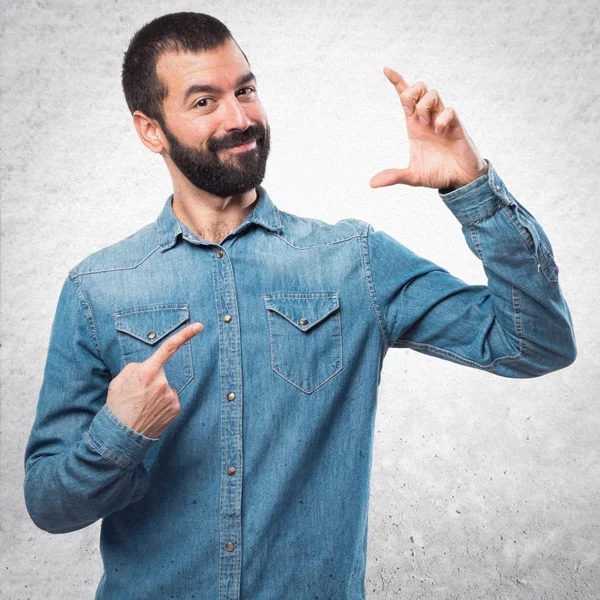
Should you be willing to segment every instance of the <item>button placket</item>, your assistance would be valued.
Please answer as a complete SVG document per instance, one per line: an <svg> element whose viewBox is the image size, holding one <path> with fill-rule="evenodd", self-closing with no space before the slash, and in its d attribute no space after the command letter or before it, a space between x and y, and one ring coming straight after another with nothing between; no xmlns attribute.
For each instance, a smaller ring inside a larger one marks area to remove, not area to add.
<svg viewBox="0 0 600 600"><path fill-rule="evenodd" d="M214 272L214 281L217 303L220 362L222 366L220 370L222 395L221 410L221 461L222 467L220 505L220 532L221 546L219 571L224 576L221 581L219 600L232 600L239 597L241 577L241 512L243 455L242 448L242 405L236 393L241 389L241 347L235 283L229 254L219 249L215 251Z"/></svg>

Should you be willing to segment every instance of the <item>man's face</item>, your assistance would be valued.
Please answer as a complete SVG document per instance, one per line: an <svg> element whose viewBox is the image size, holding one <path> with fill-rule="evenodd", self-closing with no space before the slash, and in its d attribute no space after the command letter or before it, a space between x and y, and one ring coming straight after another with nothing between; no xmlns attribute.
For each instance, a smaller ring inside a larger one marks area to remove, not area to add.
<svg viewBox="0 0 600 600"><path fill-rule="evenodd" d="M163 103L164 124L163 131L169 143L168 155L182 174L196 187L221 197L240 195L258 186L263 180L270 147L270 130L266 115L258 98L256 82L242 53L231 39L213 51L198 53L167 53L160 56L157 65L157 73L167 86L168 94Z"/></svg>

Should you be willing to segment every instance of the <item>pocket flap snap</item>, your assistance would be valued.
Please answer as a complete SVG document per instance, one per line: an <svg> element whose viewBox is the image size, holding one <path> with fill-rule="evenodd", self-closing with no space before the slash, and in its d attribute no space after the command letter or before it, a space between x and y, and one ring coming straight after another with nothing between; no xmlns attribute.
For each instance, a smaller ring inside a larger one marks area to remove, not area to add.
<svg viewBox="0 0 600 600"><path fill-rule="evenodd" d="M317 293L315 294L291 294L272 296L264 296L265 305L267 309L276 312L302 331L307 331L309 330L339 308L339 298L337 293Z"/></svg>
<svg viewBox="0 0 600 600"><path fill-rule="evenodd" d="M116 329L132 336L150 345L154 345L182 324L189 320L189 310L187 305L171 305L136 309L115 314Z"/></svg>

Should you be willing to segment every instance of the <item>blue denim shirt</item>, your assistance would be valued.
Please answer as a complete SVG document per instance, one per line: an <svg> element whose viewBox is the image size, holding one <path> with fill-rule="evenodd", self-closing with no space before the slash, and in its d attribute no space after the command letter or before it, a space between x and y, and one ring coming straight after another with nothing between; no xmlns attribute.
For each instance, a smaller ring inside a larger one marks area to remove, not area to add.
<svg viewBox="0 0 600 600"><path fill-rule="evenodd" d="M117 600L172 598L205 600L364 599L369 489L375 414L382 362L389 348L407 348L504 377L534 377L566 367L575 360L576 348L570 312L560 289L551 244L536 219L513 197L488 160L488 173L456 191L437 192L461 224L468 247L482 262L489 285L469 285L365 222L348 218L332 224L279 211L262 185L253 211L219 244L200 239L175 217L169 196L157 220L122 241L89 256L69 272L59 298L36 415L26 450L24 493L29 514L37 526L51 533L72 532L102 519L100 546L105 570L95 598ZM158 439L146 437L121 422L105 403L109 382L130 362L144 361L164 340L193 320L203 322L204 330L180 348L164 367L167 379L180 395L181 412Z"/></svg>

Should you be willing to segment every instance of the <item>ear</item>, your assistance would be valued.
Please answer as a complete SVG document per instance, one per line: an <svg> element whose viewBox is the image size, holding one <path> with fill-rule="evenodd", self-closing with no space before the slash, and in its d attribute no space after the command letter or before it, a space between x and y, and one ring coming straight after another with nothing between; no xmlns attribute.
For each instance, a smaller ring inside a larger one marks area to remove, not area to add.
<svg viewBox="0 0 600 600"><path fill-rule="evenodd" d="M137 133L143 144L153 152L160 153L168 147L166 139L160 125L156 120L149 117L137 109L133 114L133 120Z"/></svg>

